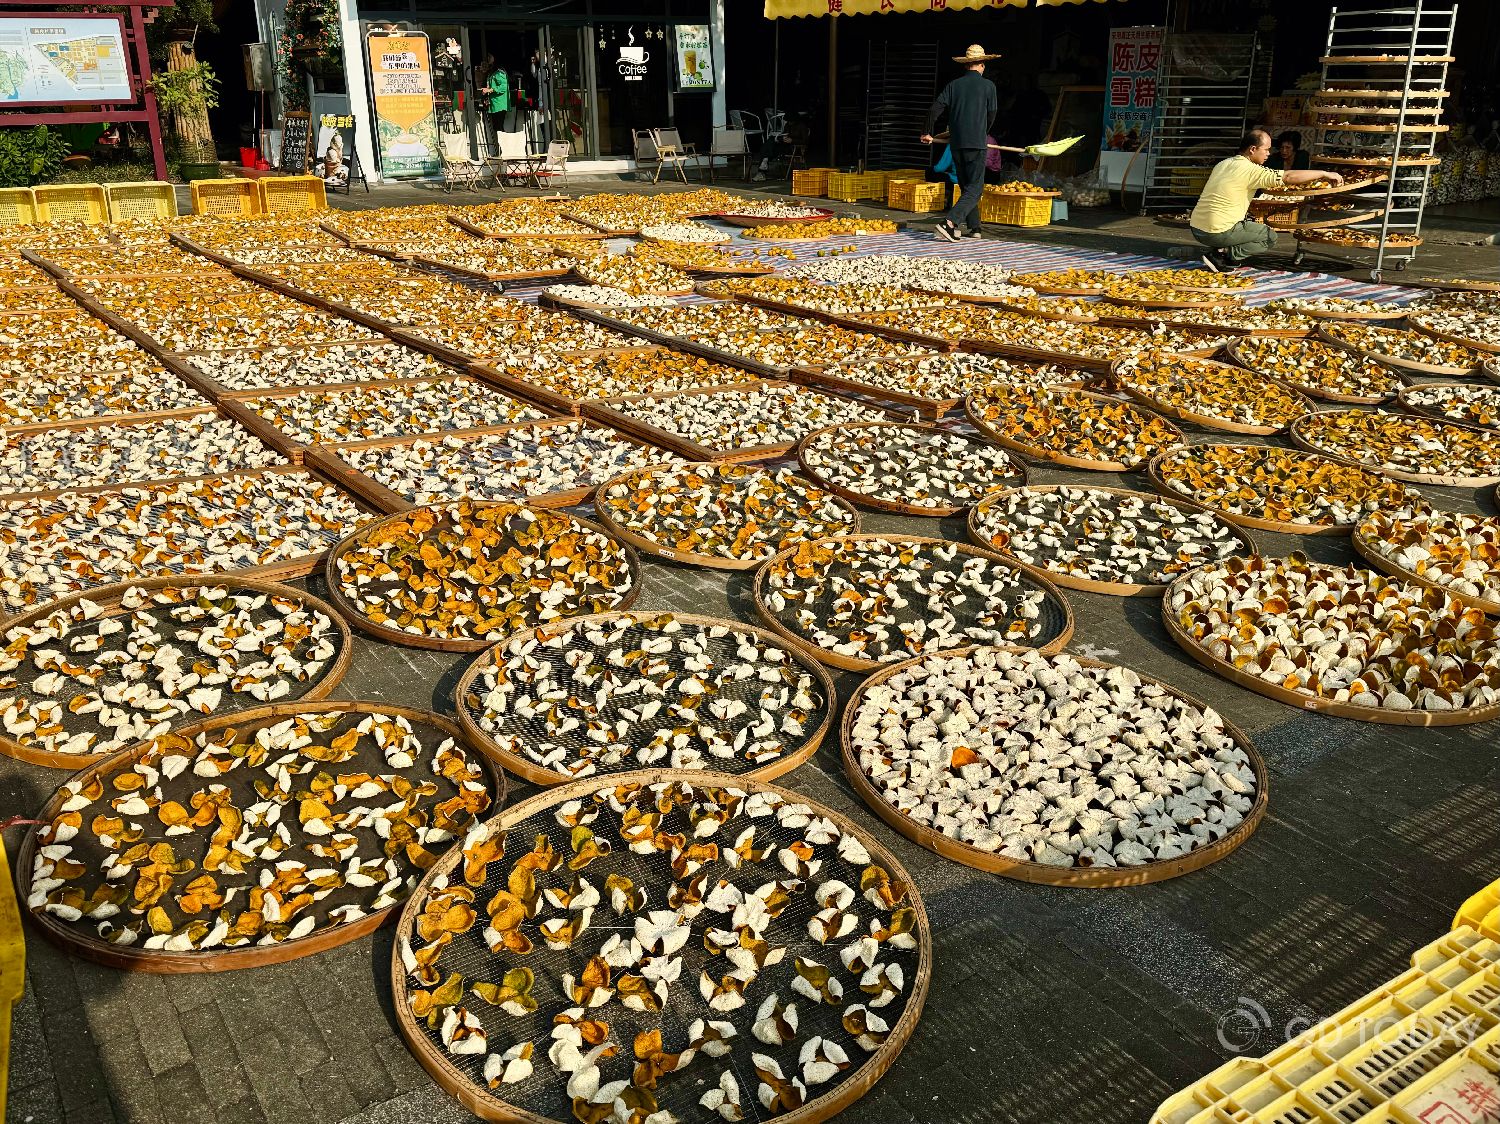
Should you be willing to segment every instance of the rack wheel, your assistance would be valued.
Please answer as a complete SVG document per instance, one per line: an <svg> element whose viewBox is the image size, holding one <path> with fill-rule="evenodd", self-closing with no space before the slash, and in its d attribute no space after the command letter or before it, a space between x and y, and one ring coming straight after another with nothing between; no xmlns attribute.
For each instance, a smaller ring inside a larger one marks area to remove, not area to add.
<svg viewBox="0 0 1500 1124"><path fill-rule="evenodd" d="M1377 269L1375 270L1371 270L1370 275L1371 281L1379 283L1382 278L1382 271Z"/></svg>

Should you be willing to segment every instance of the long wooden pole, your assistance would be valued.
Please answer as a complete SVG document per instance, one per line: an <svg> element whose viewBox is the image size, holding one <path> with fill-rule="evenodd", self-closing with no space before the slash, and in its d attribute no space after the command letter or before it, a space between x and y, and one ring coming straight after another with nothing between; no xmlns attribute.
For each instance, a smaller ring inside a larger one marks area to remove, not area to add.
<svg viewBox="0 0 1500 1124"><path fill-rule="evenodd" d="M837 159L837 129L838 29L839 21L836 16L830 16L829 20L827 85L828 89L828 109L827 126L829 142L829 166L839 167Z"/></svg>

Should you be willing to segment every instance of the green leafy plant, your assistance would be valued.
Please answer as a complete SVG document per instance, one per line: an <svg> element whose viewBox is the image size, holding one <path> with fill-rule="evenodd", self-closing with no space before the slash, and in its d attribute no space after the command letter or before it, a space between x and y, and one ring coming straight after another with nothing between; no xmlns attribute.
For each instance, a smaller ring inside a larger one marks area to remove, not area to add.
<svg viewBox="0 0 1500 1124"><path fill-rule="evenodd" d="M42 126L0 128L0 187L30 186L54 176L61 170L63 159L70 153L70 145L61 134Z"/></svg>
<svg viewBox="0 0 1500 1124"><path fill-rule="evenodd" d="M154 75L150 82L150 87L156 96L159 113L164 116L191 112L198 109L213 109L219 105L220 80L210 65L200 61L180 69L161 72Z"/></svg>

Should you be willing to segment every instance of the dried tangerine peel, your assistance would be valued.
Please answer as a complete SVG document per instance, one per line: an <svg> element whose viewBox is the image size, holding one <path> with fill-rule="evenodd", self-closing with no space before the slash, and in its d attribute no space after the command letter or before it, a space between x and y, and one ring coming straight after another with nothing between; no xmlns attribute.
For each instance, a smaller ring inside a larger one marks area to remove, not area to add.
<svg viewBox="0 0 1500 1124"><path fill-rule="evenodd" d="M1470 602L1482 602L1489 606L1500 606L1500 518L1477 516L1454 512L1436 512L1409 515L1375 511L1357 530L1360 541L1399 569Z"/></svg>
<svg viewBox="0 0 1500 1124"><path fill-rule="evenodd" d="M568 779L649 766L737 773L764 768L794 752L825 722L830 702L818 680L782 644L727 622L699 622L664 613L581 618L541 635L528 631L509 637L494 650L462 702L481 729L499 748Z"/></svg>
<svg viewBox="0 0 1500 1124"><path fill-rule="evenodd" d="M488 1094L511 1108L558 1120L771 1119L874 1080L868 1065L909 1011L928 953L914 890L899 870L817 809L768 792L675 781L609 786L534 813L505 831L492 822L470 831L457 864L432 879L412 904L397 945L406 990L399 1002L429 1046L477 1095ZM567 950L567 965L548 952Z"/></svg>
<svg viewBox="0 0 1500 1124"><path fill-rule="evenodd" d="M1405 384L1388 368L1360 354L1315 341L1278 338L1252 337L1235 343L1235 355L1247 367L1312 395L1330 394L1378 401L1397 394Z"/></svg>
<svg viewBox="0 0 1500 1124"><path fill-rule="evenodd" d="M965 507L992 491L1021 482L1025 471L1004 448L971 437L933 429L884 424L831 428L814 435L799 447L799 458L806 469L828 483L867 498L913 508L941 511Z"/></svg>
<svg viewBox="0 0 1500 1124"><path fill-rule="evenodd" d="M1416 415L1345 410L1319 412L1308 416L1297 426L1297 436L1321 451L1364 463L1379 469L1412 474L1483 479L1500 476L1500 433L1466 428L1449 422Z"/></svg>
<svg viewBox="0 0 1500 1124"><path fill-rule="evenodd" d="M73 780L61 787L57 809L39 830L26 907L64 925L82 941L152 951L191 953L273 946L346 926L403 900L440 852L492 804L484 772L455 741L399 715L356 711L293 715L250 727L227 727L189 737L171 732L154 738L144 753L113 761L88 781Z"/></svg>
<svg viewBox="0 0 1500 1124"><path fill-rule="evenodd" d="M998 435L1047 456L1059 456L1134 468L1182 442L1181 433L1157 415L1136 405L1065 388L1043 388L995 386L970 401L973 415Z"/></svg>
<svg viewBox="0 0 1500 1124"><path fill-rule="evenodd" d="M617 607L635 591L635 577L625 550L617 541L561 512L531 509L514 503L479 504L463 500L447 506L422 508L391 519L358 538L337 557L336 572L341 595L365 619L386 629L436 639L469 640L497 638L519 628L569 616L598 612Z"/></svg>

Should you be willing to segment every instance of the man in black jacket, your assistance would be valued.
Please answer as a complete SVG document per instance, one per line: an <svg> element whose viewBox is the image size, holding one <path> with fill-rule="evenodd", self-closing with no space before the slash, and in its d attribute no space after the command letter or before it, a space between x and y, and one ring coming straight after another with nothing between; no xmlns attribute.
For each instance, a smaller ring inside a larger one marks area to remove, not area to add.
<svg viewBox="0 0 1500 1124"><path fill-rule="evenodd" d="M949 124L949 143L961 193L936 230L938 237L957 242L964 234L960 226L966 226L968 237L980 237L981 227L977 212L983 189L987 150L987 142L998 108L995 85L983 76L986 63L1001 56L986 53L981 45L974 44L961 56L954 56L954 60L965 65L965 73L947 85L930 107L926 131L920 138L923 144L933 143L932 133L945 110Z"/></svg>

